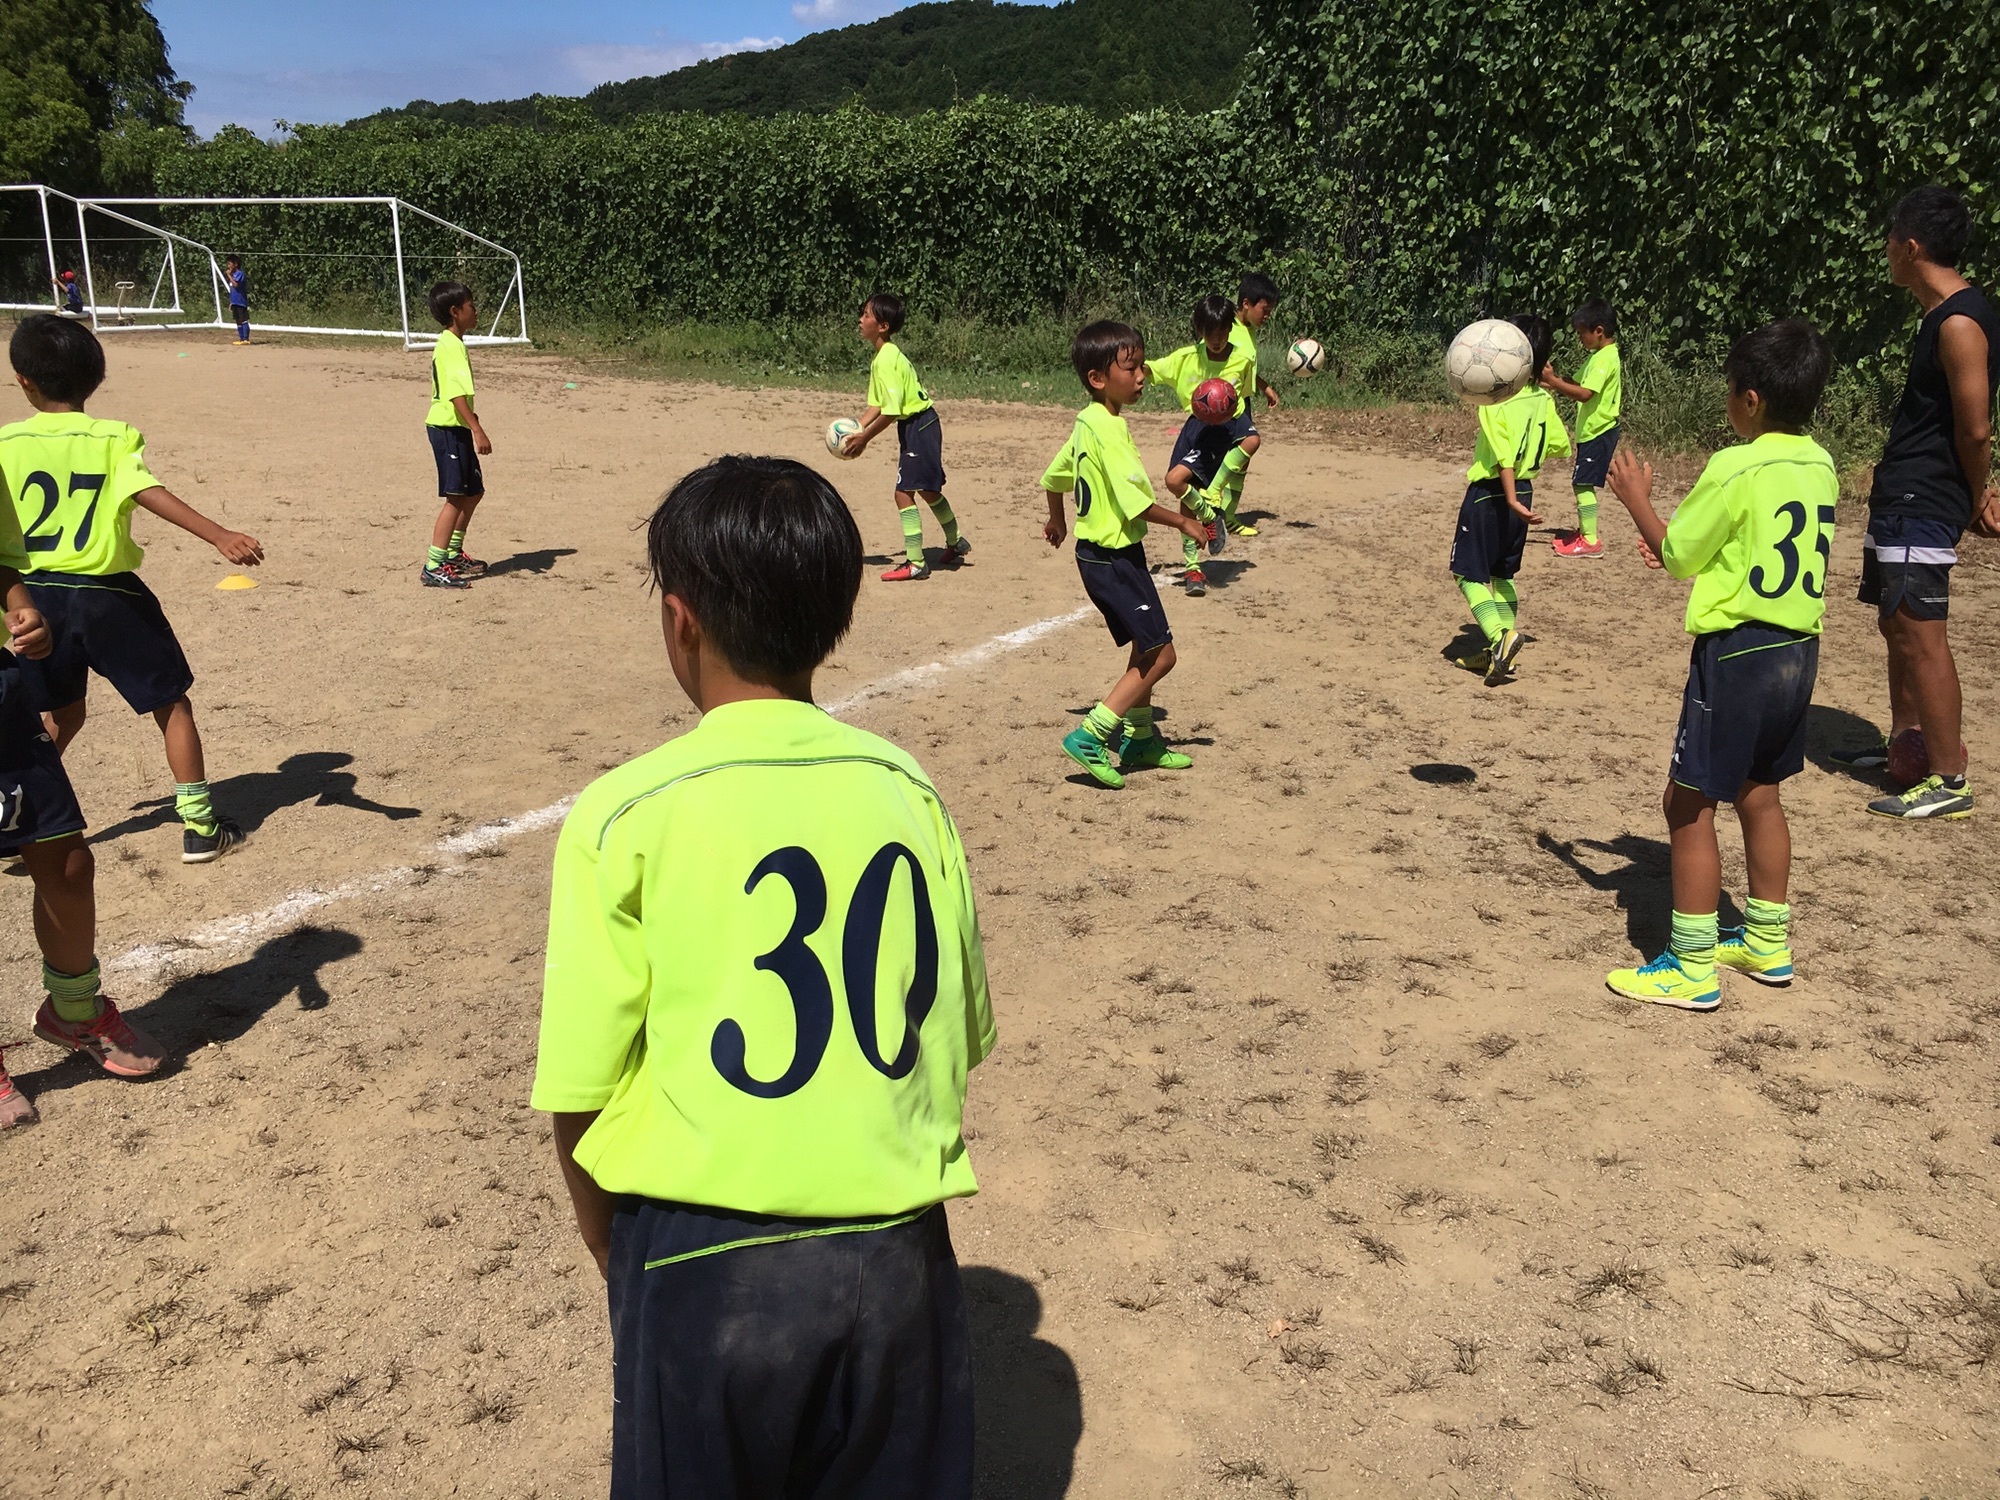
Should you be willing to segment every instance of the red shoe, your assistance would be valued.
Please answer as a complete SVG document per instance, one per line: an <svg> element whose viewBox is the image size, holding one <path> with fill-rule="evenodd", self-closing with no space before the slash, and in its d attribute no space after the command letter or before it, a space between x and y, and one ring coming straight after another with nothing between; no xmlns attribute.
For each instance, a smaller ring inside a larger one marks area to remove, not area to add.
<svg viewBox="0 0 2000 1500"><path fill-rule="evenodd" d="M1206 589L1205 575L1199 567L1185 569L1180 578L1187 595L1197 597L1205 595Z"/></svg>
<svg viewBox="0 0 2000 1500"><path fill-rule="evenodd" d="M4 1066L4 1047L0 1047L0 1130L36 1123L39 1118L35 1105L16 1087Z"/></svg>
<svg viewBox="0 0 2000 1500"><path fill-rule="evenodd" d="M45 1000L35 1016L34 1033L44 1041L73 1052L87 1052L108 1072L120 1077L139 1078L155 1073L164 1059L164 1051L154 1040L125 1021L113 1000L101 996L102 1011L93 1021L77 1023L63 1021L56 1013L52 999Z"/></svg>
<svg viewBox="0 0 2000 1500"><path fill-rule="evenodd" d="M1602 542L1587 542L1579 532L1564 538L1558 538L1552 541L1552 549L1558 556L1593 558L1601 557L1604 550Z"/></svg>
<svg viewBox="0 0 2000 1500"><path fill-rule="evenodd" d="M913 564L906 562L881 574L881 580L886 582L921 581L929 578L931 570L927 564Z"/></svg>

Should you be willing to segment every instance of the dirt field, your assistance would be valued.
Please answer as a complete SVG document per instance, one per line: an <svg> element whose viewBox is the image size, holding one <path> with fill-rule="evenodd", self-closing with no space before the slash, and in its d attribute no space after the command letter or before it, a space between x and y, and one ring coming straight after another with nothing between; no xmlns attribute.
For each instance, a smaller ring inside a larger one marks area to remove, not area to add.
<svg viewBox="0 0 2000 1500"><path fill-rule="evenodd" d="M984 1192L951 1212L974 1309L987 1496L1978 1497L2000 1495L2000 1154L1992 801L1969 823L1909 829L1861 814L1870 792L1823 757L1881 715L1882 646L1853 594L1860 528L1841 531L1809 770L1791 785L1799 984L1779 993L1726 977L1724 1009L1705 1018L1614 1001L1601 972L1664 946L1669 893L1658 797L1685 668L1680 588L1640 567L1620 513L1603 562L1561 562L1535 541L1521 584L1529 646L1517 684L1492 691L1443 660L1462 618L1444 567L1463 457L1371 457L1273 420L1247 505L1271 518L1216 565L1207 599L1166 598L1184 663L1163 692L1164 727L1198 762L1109 794L1080 781L1056 742L1112 679L1119 657L1083 605L1072 561L1040 542L1037 474L1070 423L1062 410L946 405L946 457L973 564L915 587L865 582L852 640L822 678L821 699L920 756L963 826L981 899L1002 1048L974 1077L969 1134ZM211 868L182 868L158 737L103 688L70 767L97 834L101 954L127 1009L186 1056L172 1075L133 1086L28 1045L7 1056L45 1121L0 1140L0 1495L597 1497L605 1487L610 1379L602 1291L575 1238L530 1084L555 806L595 775L691 722L664 664L633 527L672 478L718 451L781 451L828 466L881 561L897 546L888 444L850 465L824 457L825 397L644 384L514 353L479 354L480 406L498 446L472 544L495 574L465 596L419 589L415 569L434 509L421 354L215 344L124 336L95 410L139 423L164 482L267 545L259 590L224 594L216 555L142 516L148 576L188 645L218 803L255 829L249 849ZM1982 543L1960 570L1954 618L1976 774L2000 762L2000 555ZM4 1042L25 1037L36 998L26 879L12 874ZM1134 424L1156 463L1171 424L1151 414Z"/></svg>

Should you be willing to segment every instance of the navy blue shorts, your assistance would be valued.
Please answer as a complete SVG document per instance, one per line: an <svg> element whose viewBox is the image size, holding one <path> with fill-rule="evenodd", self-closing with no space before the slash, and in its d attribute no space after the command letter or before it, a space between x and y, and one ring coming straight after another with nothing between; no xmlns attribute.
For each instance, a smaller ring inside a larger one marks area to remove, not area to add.
<svg viewBox="0 0 2000 1500"><path fill-rule="evenodd" d="M1940 621L1948 617L1950 573L1957 560L1956 546L1962 532L1947 522L1932 518L1871 513L1863 543L1862 575L1858 596L1861 603L1876 605L1883 620L1896 613L1900 607L1917 620Z"/></svg>
<svg viewBox="0 0 2000 1500"><path fill-rule="evenodd" d="M476 498L484 495L483 475L470 428L426 426L437 467L440 498Z"/></svg>
<svg viewBox="0 0 2000 1500"><path fill-rule="evenodd" d="M611 1500L736 1500L751 1497L792 1500L970 1500L973 1480L973 1393L969 1334L960 1279L942 1204L902 1223L827 1234L823 1222L754 1219L648 1200L625 1199L615 1215L608 1272L614 1387Z"/></svg>
<svg viewBox="0 0 2000 1500"><path fill-rule="evenodd" d="M1250 437L1259 435L1246 404L1244 412L1227 423L1211 425L1190 414L1175 441L1167 468L1185 466L1191 471L1195 488L1206 490L1212 485L1223 460L1231 449Z"/></svg>
<svg viewBox="0 0 2000 1500"><path fill-rule="evenodd" d="M32 702L16 658L0 652L0 852L11 853L24 846L83 831L87 824L53 742Z"/></svg>
<svg viewBox="0 0 2000 1500"><path fill-rule="evenodd" d="M1595 489L1605 484L1608 474L1608 469L1619 440L1619 429L1615 426L1590 439L1579 442L1575 454L1572 477L1572 487L1576 489Z"/></svg>
<svg viewBox="0 0 2000 1500"><path fill-rule="evenodd" d="M1173 639L1156 587L1148 567L1143 544L1135 543L1123 548L1111 548L1079 539L1075 547L1077 563L1086 594L1101 612L1117 645L1134 645L1142 652L1151 651Z"/></svg>
<svg viewBox="0 0 2000 1500"><path fill-rule="evenodd" d="M941 492L947 482L942 460L941 423L934 407L909 418L899 420L897 425L899 454L896 487L900 492Z"/></svg>
<svg viewBox="0 0 2000 1500"><path fill-rule="evenodd" d="M1508 505L1498 478L1470 483L1462 502L1449 564L1452 575L1472 582L1489 583L1495 578L1515 578L1522 562L1530 524ZM1517 479L1515 489L1521 505L1533 509L1533 482Z"/></svg>
<svg viewBox="0 0 2000 1500"><path fill-rule="evenodd" d="M1746 782L1776 784L1803 770L1808 712L1816 681L1820 638L1760 623L1746 623L1728 631L1696 636L1692 646L1690 668L1670 771L1670 779L1718 802L1733 802Z"/></svg>
<svg viewBox="0 0 2000 1500"><path fill-rule="evenodd" d="M172 705L188 693L194 680L190 665L158 601L135 572L101 575L29 574L25 576L36 605L46 620L54 642L51 654L42 660L20 662L30 701L41 712L51 712L85 700L90 670L107 680L136 714L148 714Z"/></svg>

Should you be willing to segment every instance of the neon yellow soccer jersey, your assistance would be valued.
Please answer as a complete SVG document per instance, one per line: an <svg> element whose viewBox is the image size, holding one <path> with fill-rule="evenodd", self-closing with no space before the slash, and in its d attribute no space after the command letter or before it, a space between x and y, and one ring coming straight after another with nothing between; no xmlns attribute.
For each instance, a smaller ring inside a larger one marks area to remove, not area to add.
<svg viewBox="0 0 2000 1500"><path fill-rule="evenodd" d="M1595 393L1591 399L1579 404L1577 414L1577 442L1586 442L1617 426L1622 406L1622 363L1616 341L1590 353L1574 380L1576 384Z"/></svg>
<svg viewBox="0 0 2000 1500"><path fill-rule="evenodd" d="M425 425L437 427L466 427L452 402L455 397L473 398L475 394L473 378L467 348L460 336L447 329L441 333L433 352L432 366L433 398Z"/></svg>
<svg viewBox="0 0 2000 1500"><path fill-rule="evenodd" d="M884 343L871 361L866 403L886 416L901 420L931 409L933 403L910 361L892 340Z"/></svg>
<svg viewBox="0 0 2000 1500"><path fill-rule="evenodd" d="M753 700L712 709L694 730L602 777L583 791L557 842L533 1108L563 1112L602 1111L575 1149L576 1161L607 1191L760 1214L825 1218L896 1214L977 1191L960 1127L968 1071L992 1050L994 1028L972 891L957 830L917 763L901 749L795 700Z"/></svg>
<svg viewBox="0 0 2000 1500"><path fill-rule="evenodd" d="M1822 447L1805 435L1772 432L1714 454L1667 527L1660 559L1672 577L1696 579L1686 610L1685 627L1690 634L1716 633L1753 621L1807 634L1821 632L1827 571L1834 534L1839 482L1832 460Z"/></svg>
<svg viewBox="0 0 2000 1500"><path fill-rule="evenodd" d="M1254 367L1254 353L1247 358L1239 347L1232 343L1220 360L1212 358L1204 341L1197 341L1156 360L1146 361L1150 377L1169 386L1184 412L1191 410L1192 393L1204 381L1214 378L1224 379L1237 389L1238 399L1231 417L1242 414Z"/></svg>
<svg viewBox="0 0 2000 1500"><path fill-rule="evenodd" d="M137 570L145 552L131 537L131 515L136 495L160 483L146 467L143 436L129 424L75 413L44 413L0 428L0 467L24 540L28 570L97 576Z"/></svg>
<svg viewBox="0 0 2000 1500"><path fill-rule="evenodd" d="M32 565L26 550L21 526L14 505L0 503L0 566L9 567L26 574Z"/></svg>
<svg viewBox="0 0 2000 1500"><path fill-rule="evenodd" d="M1496 479L1504 467L1513 469L1517 480L1532 481L1548 459L1571 452L1570 440L1547 390L1531 384L1506 401L1478 408L1479 433L1473 462L1466 472L1468 482Z"/></svg>
<svg viewBox="0 0 2000 1500"><path fill-rule="evenodd" d="M1239 388L1240 395L1246 400L1255 392L1259 366L1255 331L1239 319L1231 327L1230 344L1241 351L1247 363L1245 374Z"/></svg>
<svg viewBox="0 0 2000 1500"><path fill-rule="evenodd" d="M1126 420L1095 401L1078 414L1071 436L1054 457L1041 479L1043 489L1052 493L1074 493L1076 509L1075 535L1077 540L1117 549L1140 542L1148 528L1143 516L1157 501Z"/></svg>

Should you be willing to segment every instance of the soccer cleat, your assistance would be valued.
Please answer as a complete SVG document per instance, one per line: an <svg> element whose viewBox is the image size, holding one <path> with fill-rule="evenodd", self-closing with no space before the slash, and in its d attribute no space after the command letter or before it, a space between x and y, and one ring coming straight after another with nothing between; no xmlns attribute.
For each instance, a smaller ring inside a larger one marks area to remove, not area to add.
<svg viewBox="0 0 2000 1500"><path fill-rule="evenodd" d="M1524 639L1516 629L1509 628L1504 630L1491 647L1490 660L1483 680L1488 686L1498 685L1514 675L1514 663L1524 643Z"/></svg>
<svg viewBox="0 0 2000 1500"><path fill-rule="evenodd" d="M147 1077L158 1069L165 1055L157 1042L125 1021L113 1000L100 996L101 1012L89 1022L66 1022L57 1015L52 999L46 999L36 1014L33 1031L40 1039L69 1051L87 1053L107 1071L123 1078Z"/></svg>
<svg viewBox="0 0 2000 1500"><path fill-rule="evenodd" d="M421 572L421 581L424 586L454 589L466 589L470 587L470 580L460 573L451 564L447 563L434 568L426 565Z"/></svg>
<svg viewBox="0 0 2000 1500"><path fill-rule="evenodd" d="M1227 530L1230 535L1242 537L1252 537L1260 534L1258 528L1247 522L1239 521L1232 518L1228 521Z"/></svg>
<svg viewBox="0 0 2000 1500"><path fill-rule="evenodd" d="M953 567L958 566L973 548L969 539L961 535L958 540L949 544L946 554L945 565Z"/></svg>
<svg viewBox="0 0 2000 1500"><path fill-rule="evenodd" d="M1858 769L1877 769L1887 766L1890 737L1884 735L1879 742L1860 746L1840 748L1829 752L1829 759L1840 765Z"/></svg>
<svg viewBox="0 0 2000 1500"><path fill-rule="evenodd" d="M1082 724L1066 735L1063 741L1063 750L1103 786L1119 790L1124 784L1124 778L1112 763L1107 745Z"/></svg>
<svg viewBox="0 0 2000 1500"><path fill-rule="evenodd" d="M1186 594L1192 597L1205 596L1206 588L1205 576L1199 567L1185 569L1181 578Z"/></svg>
<svg viewBox="0 0 2000 1500"><path fill-rule="evenodd" d="M881 574L881 580L886 582L921 581L928 579L931 572L928 564L912 564L907 561Z"/></svg>
<svg viewBox="0 0 2000 1500"><path fill-rule="evenodd" d="M1133 739L1128 735L1122 738L1118 753L1119 769L1124 772L1146 769L1180 770L1190 768L1193 763L1191 757L1168 747L1158 734L1154 733L1142 739Z"/></svg>
<svg viewBox="0 0 2000 1500"><path fill-rule="evenodd" d="M1492 650L1490 646L1483 646L1477 650L1464 656L1452 658L1454 665L1483 676L1490 668L1492 659Z"/></svg>
<svg viewBox="0 0 2000 1500"><path fill-rule="evenodd" d="M1715 960L1718 965L1731 968L1760 983L1775 987L1789 986L1793 977L1793 961L1791 949L1785 946L1766 952L1759 952L1749 945L1745 927L1724 928L1719 935Z"/></svg>
<svg viewBox="0 0 2000 1500"><path fill-rule="evenodd" d="M1720 988L1715 975L1699 981L1685 973L1677 956L1668 951L1649 963L1634 969L1615 970L1606 975L1606 985L1612 992L1632 999L1694 1011L1716 1010L1720 1003Z"/></svg>
<svg viewBox="0 0 2000 1500"><path fill-rule="evenodd" d="M201 864L215 861L232 850L243 846L247 837L238 825L226 818L219 818L212 834L203 834L193 827L184 825L183 864Z"/></svg>
<svg viewBox="0 0 2000 1500"><path fill-rule="evenodd" d="M488 570L488 563L462 553L456 556L448 558L448 566L455 572L467 579L474 579L484 576Z"/></svg>
<svg viewBox="0 0 2000 1500"><path fill-rule="evenodd" d="M32 1101L20 1091L8 1074L4 1065L4 1047L0 1047L0 1130L36 1123L40 1117Z"/></svg>
<svg viewBox="0 0 2000 1500"><path fill-rule="evenodd" d="M1605 550L1601 541L1595 542L1586 541L1579 531L1567 537L1552 540L1552 549L1556 555L1566 557L1599 558Z"/></svg>
<svg viewBox="0 0 2000 1500"><path fill-rule="evenodd" d="M1962 782L1958 788L1947 787L1941 775L1932 774L1900 794L1892 794L1870 802L1867 809L1872 814L1908 820L1940 819L1953 820L1969 817L1973 811L1974 801L1968 783Z"/></svg>

